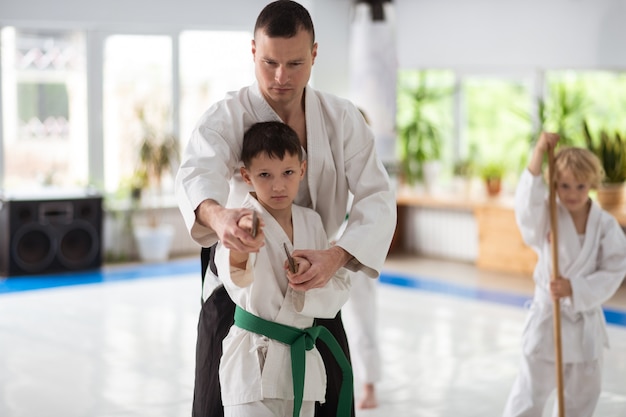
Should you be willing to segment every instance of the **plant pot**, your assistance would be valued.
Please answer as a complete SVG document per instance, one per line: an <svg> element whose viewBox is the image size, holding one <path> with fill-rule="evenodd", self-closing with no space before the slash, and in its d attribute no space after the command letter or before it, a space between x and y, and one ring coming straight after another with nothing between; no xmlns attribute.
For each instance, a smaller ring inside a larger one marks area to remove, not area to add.
<svg viewBox="0 0 626 417"><path fill-rule="evenodd" d="M501 178L497 177L493 177L495 178L485 178L485 183L488 196L493 197L497 196L500 194L501 190Z"/></svg>
<svg viewBox="0 0 626 417"><path fill-rule="evenodd" d="M174 226L167 224L160 224L155 227L145 226L135 226L134 231L134 235L140 260L147 262L160 262L165 261L169 258L169 254L174 234Z"/></svg>
<svg viewBox="0 0 626 417"><path fill-rule="evenodd" d="M597 200L601 207L606 210L609 211L618 209L622 207L624 202L624 186L623 182L618 184L602 184L597 190Z"/></svg>

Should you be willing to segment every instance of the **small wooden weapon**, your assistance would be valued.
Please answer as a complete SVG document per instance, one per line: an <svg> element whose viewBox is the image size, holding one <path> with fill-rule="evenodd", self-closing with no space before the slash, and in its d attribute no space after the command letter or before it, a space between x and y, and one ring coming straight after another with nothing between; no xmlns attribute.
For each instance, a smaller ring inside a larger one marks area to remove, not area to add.
<svg viewBox="0 0 626 417"><path fill-rule="evenodd" d="M256 211L253 211L252 226L251 234L253 238L255 238L258 232L259 224L258 216Z"/></svg>
<svg viewBox="0 0 626 417"><path fill-rule="evenodd" d="M287 256L289 267L290 272L295 273L297 272L297 266L293 258L290 253L286 243L283 244L285 252Z"/></svg>

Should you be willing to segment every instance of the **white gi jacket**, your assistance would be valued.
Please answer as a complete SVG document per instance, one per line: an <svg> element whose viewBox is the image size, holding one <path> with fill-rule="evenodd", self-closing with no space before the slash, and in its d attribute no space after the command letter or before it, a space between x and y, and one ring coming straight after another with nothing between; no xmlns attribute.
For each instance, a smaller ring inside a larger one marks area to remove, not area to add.
<svg viewBox="0 0 626 417"><path fill-rule="evenodd" d="M590 210L582 245L568 210L557 201L557 222L558 251L560 275L570 280L573 296L560 300L561 316L562 358L564 363L585 362L601 357L603 347L609 347L604 315L601 307L617 290L626 274L626 238L622 229L613 216L602 210L594 200ZM549 237L550 223L548 191L541 176L534 176L526 169L520 179L515 198L516 219L524 241L538 253L538 261L532 276L536 285L533 299L523 332L523 352L527 355L554 361L553 307L548 285L552 275L552 257Z"/></svg>
<svg viewBox="0 0 626 417"><path fill-rule="evenodd" d="M350 291L350 280L346 270L341 268L325 287L302 292L289 288L283 264L287 258L282 244L286 242L291 253L294 249L327 249L329 243L318 214L310 209L292 205L294 245L282 228L254 197L248 195L242 205L257 211L264 220L265 246L256 254L250 255L245 271L229 267L229 250L218 243L215 260L219 275L232 300L240 307L261 318L301 329L312 326L314 318L334 318L348 298ZM223 354L219 369L223 405L233 405L270 398L294 400L290 346L257 334L232 326L223 343ZM316 347L306 352L306 368L303 400L324 402L326 387L325 366Z"/></svg>
<svg viewBox="0 0 626 417"><path fill-rule="evenodd" d="M307 172L306 179L310 192L311 206L321 217L327 236L334 236L345 218L349 191L355 195L347 229L336 243L355 257L346 267L352 270L361 270L374 279L380 274L396 225L396 212L395 193L391 186L387 173L376 154L373 134L357 109L350 101L306 87L305 92L305 105L307 136ZM280 121L279 117L264 99L256 83L237 92L229 93L226 98L209 108L200 119L184 153L176 181L176 194L178 203L192 238L203 246L211 246L218 239L213 231L196 223L194 211L203 200L212 199L227 207L239 207L249 189L239 175L241 147L244 133L252 124L262 121ZM309 206L306 202L296 199L295 204Z"/></svg>

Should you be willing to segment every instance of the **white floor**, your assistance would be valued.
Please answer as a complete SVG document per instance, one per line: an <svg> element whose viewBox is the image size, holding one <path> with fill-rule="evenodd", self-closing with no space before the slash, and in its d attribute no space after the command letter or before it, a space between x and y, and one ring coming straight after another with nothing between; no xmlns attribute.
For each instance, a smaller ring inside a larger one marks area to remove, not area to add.
<svg viewBox="0 0 626 417"><path fill-rule="evenodd" d="M191 414L196 326L199 309L199 277L194 273L152 278L142 278L0 294L0 417L7 417L149 417L187 417ZM379 313L378 326L383 357L384 378L377 386L380 406L374 410L356 412L359 417L417 416L422 417L484 417L499 416L517 369L519 338L525 314L523 309L516 306L483 301L439 291L433 292L379 283L378 289ZM409 259L389 260L388 270L443 280L455 285L495 288L499 291L527 295L533 286L524 278L482 273L466 265ZM612 348L606 353L603 393L596 413L597 417L624 417L626 411L626 327L609 325ZM626 305L617 299L614 306L626 312Z"/></svg>

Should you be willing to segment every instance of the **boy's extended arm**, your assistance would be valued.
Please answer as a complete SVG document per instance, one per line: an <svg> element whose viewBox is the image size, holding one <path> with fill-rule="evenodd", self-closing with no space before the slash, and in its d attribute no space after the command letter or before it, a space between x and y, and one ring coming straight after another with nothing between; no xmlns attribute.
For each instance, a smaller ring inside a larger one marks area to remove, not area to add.
<svg viewBox="0 0 626 417"><path fill-rule="evenodd" d="M541 174L543 162L543 157L550 147L554 148L559 139L559 135L555 133L542 132L532 153L531 158L528 165L528 169L533 176L537 176Z"/></svg>

